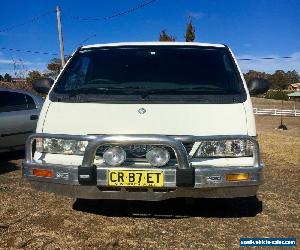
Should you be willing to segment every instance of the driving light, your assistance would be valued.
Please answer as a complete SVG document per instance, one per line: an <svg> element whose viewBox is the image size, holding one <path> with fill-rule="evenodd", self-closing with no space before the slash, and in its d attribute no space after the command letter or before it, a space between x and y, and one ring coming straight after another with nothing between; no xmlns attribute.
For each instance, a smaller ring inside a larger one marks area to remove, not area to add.
<svg viewBox="0 0 300 250"><path fill-rule="evenodd" d="M149 163L154 166L161 166L165 165L169 161L170 157L169 151L164 148L160 147L154 147L146 153L146 157Z"/></svg>
<svg viewBox="0 0 300 250"><path fill-rule="evenodd" d="M197 151L196 152L195 157L204 157L202 158L209 157L242 157L253 156L253 144L251 141L247 140L222 140L220 141L202 141Z"/></svg>
<svg viewBox="0 0 300 250"><path fill-rule="evenodd" d="M36 151L43 153L65 154L82 155L83 155L86 147L88 143L87 141L66 140L63 139L45 138L37 138L36 141Z"/></svg>
<svg viewBox="0 0 300 250"><path fill-rule="evenodd" d="M122 164L125 161L126 157L126 153L124 149L118 146L113 146L115 147L109 147L108 150L107 148L103 154L103 160L108 164L114 166Z"/></svg>

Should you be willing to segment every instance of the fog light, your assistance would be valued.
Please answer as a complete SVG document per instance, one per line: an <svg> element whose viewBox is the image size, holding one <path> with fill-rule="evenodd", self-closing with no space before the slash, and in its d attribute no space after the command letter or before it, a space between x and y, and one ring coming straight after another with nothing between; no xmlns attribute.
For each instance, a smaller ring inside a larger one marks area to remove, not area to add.
<svg viewBox="0 0 300 250"><path fill-rule="evenodd" d="M226 180L229 181L242 181L249 180L250 178L250 174L248 173L236 173L232 174L227 174L226 176Z"/></svg>
<svg viewBox="0 0 300 250"><path fill-rule="evenodd" d="M46 177L51 178L53 177L53 171L44 169L33 169L32 173L33 173L34 176L42 177Z"/></svg>
<svg viewBox="0 0 300 250"><path fill-rule="evenodd" d="M152 149L147 152L146 157L150 164L154 166L161 166L165 165L169 161L170 157L169 151L165 149L160 147L153 147Z"/></svg>
<svg viewBox="0 0 300 250"><path fill-rule="evenodd" d="M125 161L126 157L126 153L123 148L116 146L115 147L111 147L105 150L105 151L103 154L103 160L108 164L114 166L122 164Z"/></svg>

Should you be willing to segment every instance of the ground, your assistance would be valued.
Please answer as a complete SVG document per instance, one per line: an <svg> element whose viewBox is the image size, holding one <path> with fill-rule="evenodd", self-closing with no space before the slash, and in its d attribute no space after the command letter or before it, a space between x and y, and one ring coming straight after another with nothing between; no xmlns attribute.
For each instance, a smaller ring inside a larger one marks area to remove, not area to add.
<svg viewBox="0 0 300 250"><path fill-rule="evenodd" d="M0 249L135 249L239 249L239 237L295 237L300 240L300 132L300 118L285 118L284 122L290 130L284 131L275 130L279 123L279 117L257 116L258 136L262 153L262 160L266 163L265 176L265 183L261 186L257 198L225 200L203 199L185 201L178 199L161 202L134 202L116 201L84 202L32 190L26 182L21 179L21 164L23 157L23 152L0 155Z"/></svg>
<svg viewBox="0 0 300 250"><path fill-rule="evenodd" d="M261 108L278 109L300 109L300 102L298 101L285 101L269 99L252 97L251 100L252 98L253 107L257 108Z"/></svg>

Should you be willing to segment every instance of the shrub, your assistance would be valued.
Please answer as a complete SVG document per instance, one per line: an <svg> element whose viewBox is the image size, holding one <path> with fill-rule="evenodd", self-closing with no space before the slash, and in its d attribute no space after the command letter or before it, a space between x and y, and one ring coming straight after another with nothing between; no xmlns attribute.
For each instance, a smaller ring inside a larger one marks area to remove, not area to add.
<svg viewBox="0 0 300 250"><path fill-rule="evenodd" d="M268 99L283 100L288 100L288 95L287 95L288 93L284 91L278 90L269 90L266 94L265 98Z"/></svg>

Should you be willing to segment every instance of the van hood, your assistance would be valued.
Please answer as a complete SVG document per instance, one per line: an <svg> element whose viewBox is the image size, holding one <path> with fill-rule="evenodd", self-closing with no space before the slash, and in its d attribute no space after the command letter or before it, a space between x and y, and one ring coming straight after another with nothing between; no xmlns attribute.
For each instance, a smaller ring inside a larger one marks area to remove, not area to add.
<svg viewBox="0 0 300 250"><path fill-rule="evenodd" d="M84 135L89 134L152 134L175 135L196 135L200 136L211 135L247 135L247 120L243 103L231 104L110 104L88 103L72 103L50 102L48 108L43 124L41 133Z"/></svg>

